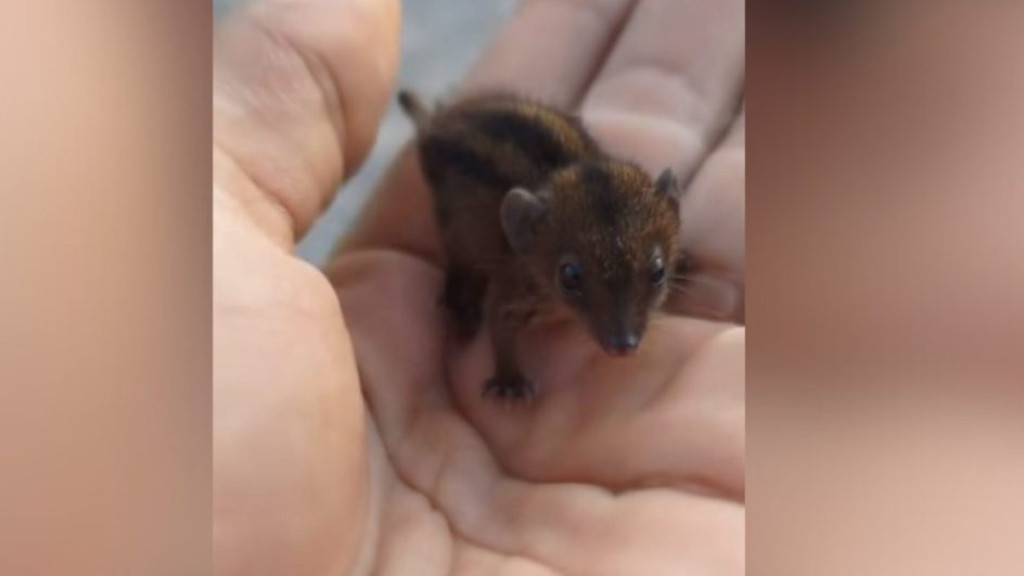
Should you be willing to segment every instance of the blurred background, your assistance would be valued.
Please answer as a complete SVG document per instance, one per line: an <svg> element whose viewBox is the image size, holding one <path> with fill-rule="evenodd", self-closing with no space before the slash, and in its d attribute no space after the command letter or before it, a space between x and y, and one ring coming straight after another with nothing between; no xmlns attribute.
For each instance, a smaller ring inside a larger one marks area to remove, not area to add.
<svg viewBox="0 0 1024 576"><path fill-rule="evenodd" d="M469 68L492 36L513 11L519 0L403 0L402 54L398 81L400 85L413 88L429 99L445 94ZM330 208L296 248L300 256L317 265L323 264L337 240L351 225L369 196L403 144L412 136L412 128L393 101L379 132L374 150L356 175L344 187L344 194L338 194ZM214 0L214 18L218 21L250 0Z"/></svg>

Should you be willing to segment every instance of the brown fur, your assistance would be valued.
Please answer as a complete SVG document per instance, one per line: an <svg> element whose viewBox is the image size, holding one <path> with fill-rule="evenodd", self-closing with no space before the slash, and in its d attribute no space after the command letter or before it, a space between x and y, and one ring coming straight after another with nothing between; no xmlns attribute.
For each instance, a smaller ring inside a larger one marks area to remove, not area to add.
<svg viewBox="0 0 1024 576"><path fill-rule="evenodd" d="M485 391L505 398L532 395L534 386L521 374L515 354L515 335L540 311L559 307L571 309L584 321L602 348L619 353L633 350L642 335L650 312L664 301L668 281L655 282L654 270L660 261L667 277L679 258L679 204L669 172L656 181L636 164L607 156L576 118L536 101L505 95L482 96L444 107L430 115L415 96L403 92L399 100L418 126L417 141L423 173L434 193L438 221L449 262L448 280L442 300L452 313L457 335L466 340L474 335L481 324L485 292L490 284L486 313L497 360L496 376L487 383Z"/></svg>

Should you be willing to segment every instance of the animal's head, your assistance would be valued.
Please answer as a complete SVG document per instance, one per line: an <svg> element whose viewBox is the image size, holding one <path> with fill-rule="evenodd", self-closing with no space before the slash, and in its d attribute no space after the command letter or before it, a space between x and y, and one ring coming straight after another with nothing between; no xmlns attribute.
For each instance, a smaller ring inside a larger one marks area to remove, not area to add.
<svg viewBox="0 0 1024 576"><path fill-rule="evenodd" d="M679 255L678 241L680 225L678 187L671 172L667 169L655 181L639 167L629 162L606 160L579 164L559 171L539 190L513 189L504 198L501 208L501 222L505 236L513 250L524 260L553 296L561 299L582 317L596 340L606 352L617 355L631 354L639 346L652 310L663 302L668 291L669 277Z"/></svg>

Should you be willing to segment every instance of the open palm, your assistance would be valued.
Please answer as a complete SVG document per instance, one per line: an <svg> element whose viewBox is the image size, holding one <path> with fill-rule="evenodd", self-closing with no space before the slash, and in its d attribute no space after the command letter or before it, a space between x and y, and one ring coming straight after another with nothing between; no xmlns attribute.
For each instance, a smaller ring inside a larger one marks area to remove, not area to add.
<svg viewBox="0 0 1024 576"><path fill-rule="evenodd" d="M223 34L219 54L215 155L215 539L218 570L226 574L741 574L743 570L744 331L736 322L742 315L743 236L742 2L535 1L526 3L461 89L510 88L576 109L611 151L633 157L653 172L669 164L685 175L699 167L683 205L685 238L702 278L672 302L672 309L720 317L710 320L671 315L655 320L638 354L628 359L607 358L573 325L533 326L523 338L523 367L542 387L534 405L509 407L481 398L481 384L493 368L486 337L459 348L445 338L445 318L436 301L444 279L428 195L410 153L401 158L364 218L324 275L293 258L290 244L312 220L336 183L367 149L392 81L396 8L388 2L308 0L260 12ZM245 65L259 49L274 50L276 65L257 69ZM725 134L710 157L704 151Z"/></svg>

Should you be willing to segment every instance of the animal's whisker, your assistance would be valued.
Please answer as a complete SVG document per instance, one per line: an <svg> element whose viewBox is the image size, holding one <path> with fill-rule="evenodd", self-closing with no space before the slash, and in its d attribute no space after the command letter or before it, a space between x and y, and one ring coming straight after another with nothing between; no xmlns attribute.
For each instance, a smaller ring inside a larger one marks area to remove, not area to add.
<svg viewBox="0 0 1024 576"><path fill-rule="evenodd" d="M655 315L652 314L648 321L648 325L651 326L660 325L679 317L675 316L669 313L663 313Z"/></svg>
<svg viewBox="0 0 1024 576"><path fill-rule="evenodd" d="M669 290L680 291L691 291L695 288L691 285L685 284L680 284L670 283L666 285Z"/></svg>

